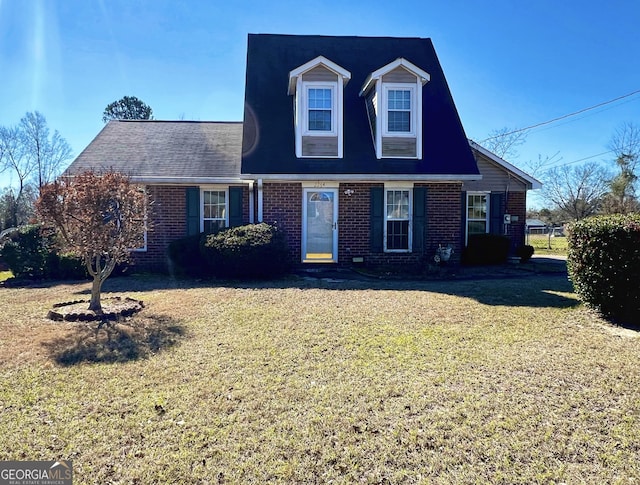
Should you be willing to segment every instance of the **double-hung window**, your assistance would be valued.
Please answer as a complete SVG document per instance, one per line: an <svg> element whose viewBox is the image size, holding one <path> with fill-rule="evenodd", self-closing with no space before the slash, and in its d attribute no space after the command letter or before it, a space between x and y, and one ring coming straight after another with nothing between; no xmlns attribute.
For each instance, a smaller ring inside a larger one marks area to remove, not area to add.
<svg viewBox="0 0 640 485"><path fill-rule="evenodd" d="M305 99L305 108L304 113L306 119L304 123L304 133L310 136L336 136L336 115L335 92L336 88L335 84L318 84L313 82L309 82L304 85Z"/></svg>
<svg viewBox="0 0 640 485"><path fill-rule="evenodd" d="M467 193L467 236L477 234L483 234L489 232L489 218L488 203L489 195L486 193Z"/></svg>
<svg viewBox="0 0 640 485"><path fill-rule="evenodd" d="M333 95L333 90L328 87L308 87L307 91L308 121L308 132L332 132L333 121L332 121L334 108L332 103Z"/></svg>
<svg viewBox="0 0 640 485"><path fill-rule="evenodd" d="M387 128L389 132L407 133L411 131L411 91L408 89L389 89L387 99L388 116L387 121Z"/></svg>
<svg viewBox="0 0 640 485"><path fill-rule="evenodd" d="M411 195L412 191L409 189L385 189L385 234L384 238L385 246L385 250L391 252L406 252L411 250L411 225L410 225L412 209L411 204Z"/></svg>
<svg viewBox="0 0 640 485"><path fill-rule="evenodd" d="M213 233L225 228L228 226L227 191L223 189L203 189L201 193L202 215L201 230L206 233Z"/></svg>
<svg viewBox="0 0 640 485"><path fill-rule="evenodd" d="M383 135L391 137L406 136L416 136L416 131L415 122L417 115L416 111L415 90L415 86L410 86L398 84L384 84L383 117Z"/></svg>

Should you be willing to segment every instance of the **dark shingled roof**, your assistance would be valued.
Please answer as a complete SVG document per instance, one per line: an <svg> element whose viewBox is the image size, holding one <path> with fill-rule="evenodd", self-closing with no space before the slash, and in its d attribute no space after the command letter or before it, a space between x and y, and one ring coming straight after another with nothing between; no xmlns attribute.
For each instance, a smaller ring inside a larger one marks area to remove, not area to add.
<svg viewBox="0 0 640 485"><path fill-rule="evenodd" d="M171 182L176 183L199 183L239 180L242 138L242 122L158 121L151 120L121 120L109 122L96 137L74 161L65 173L73 174L87 170L100 171L113 170L127 174L135 181L151 183Z"/></svg>
<svg viewBox="0 0 640 485"><path fill-rule="evenodd" d="M430 39L414 38L346 37L250 34L248 40L245 103L244 144L241 170L243 174L344 174L475 175L479 173L442 70ZM400 57L404 58L430 74L431 79L423 88L423 160L391 159L377 159L367 116L364 99L358 94L368 75ZM295 143L293 97L287 94L289 72L320 55L324 56L351 73L351 79L344 89L344 159L298 159L295 155Z"/></svg>

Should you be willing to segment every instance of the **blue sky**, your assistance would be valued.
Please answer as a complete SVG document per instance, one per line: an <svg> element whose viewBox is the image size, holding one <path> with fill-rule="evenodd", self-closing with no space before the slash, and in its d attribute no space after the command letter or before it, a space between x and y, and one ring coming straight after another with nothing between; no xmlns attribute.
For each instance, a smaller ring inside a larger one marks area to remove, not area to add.
<svg viewBox="0 0 640 485"><path fill-rule="evenodd" d="M468 137L480 141L497 129L529 126L640 90L640 32L640 2L635 0L583 1L444 0L432 1L325 0L320 2L237 0L0 0L0 126L15 125L27 111L38 110L46 116L50 128L59 130L78 155L103 126L101 115L106 105L126 95L135 95L151 106L157 119L216 120L242 120L247 33L264 33L432 37ZM640 93L619 101L531 132L514 163L521 166L528 160L557 153L560 164L595 156L592 160L610 160L606 145L615 129L627 120L640 124ZM6 176L0 176L0 187L8 184Z"/></svg>

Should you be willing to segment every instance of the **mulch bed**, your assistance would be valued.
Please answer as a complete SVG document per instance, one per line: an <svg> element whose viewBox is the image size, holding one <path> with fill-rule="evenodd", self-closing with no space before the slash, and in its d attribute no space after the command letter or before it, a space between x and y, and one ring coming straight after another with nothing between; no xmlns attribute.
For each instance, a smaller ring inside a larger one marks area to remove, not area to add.
<svg viewBox="0 0 640 485"><path fill-rule="evenodd" d="M116 321L131 316L144 308L144 302L130 298L112 297L102 299L102 312L98 313L88 310L89 300L79 300L56 304L53 309L49 311L47 317L52 320L57 321Z"/></svg>

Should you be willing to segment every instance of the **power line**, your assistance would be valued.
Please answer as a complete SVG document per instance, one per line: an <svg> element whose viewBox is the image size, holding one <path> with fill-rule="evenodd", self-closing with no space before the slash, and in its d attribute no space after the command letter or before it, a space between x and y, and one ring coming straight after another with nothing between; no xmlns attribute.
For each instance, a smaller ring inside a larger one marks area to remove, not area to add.
<svg viewBox="0 0 640 485"><path fill-rule="evenodd" d="M614 150L610 150L605 152L604 152L579 159L568 162L560 163L552 165L550 168L558 167L572 164L581 162L612 153L614 152Z"/></svg>
<svg viewBox="0 0 640 485"><path fill-rule="evenodd" d="M604 106L640 93L640 89L632 92L604 102L555 118L526 127L514 130L510 132L499 134L485 139L478 142L481 144L487 141L509 135L526 131L556 122L591 110Z"/></svg>

